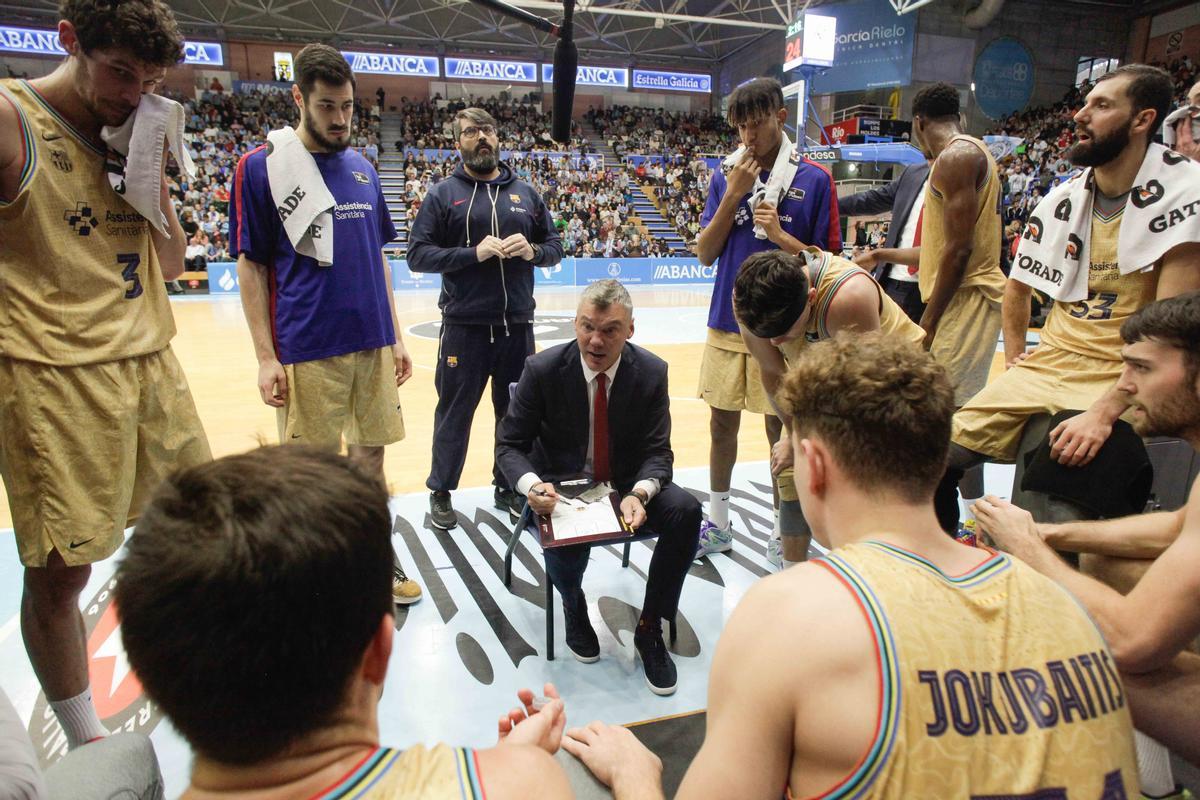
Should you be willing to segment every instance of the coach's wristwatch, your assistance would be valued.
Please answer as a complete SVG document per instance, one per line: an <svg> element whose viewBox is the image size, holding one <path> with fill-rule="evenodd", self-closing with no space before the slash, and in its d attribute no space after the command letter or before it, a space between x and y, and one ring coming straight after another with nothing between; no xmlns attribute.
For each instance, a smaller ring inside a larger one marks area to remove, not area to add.
<svg viewBox="0 0 1200 800"><path fill-rule="evenodd" d="M543 250L542 246L536 243L530 243L533 253L529 263L534 264L540 263L543 255Z"/></svg>
<svg viewBox="0 0 1200 800"><path fill-rule="evenodd" d="M625 497L633 496L637 498L644 508L649 504L649 494L643 489L636 488L625 494Z"/></svg>

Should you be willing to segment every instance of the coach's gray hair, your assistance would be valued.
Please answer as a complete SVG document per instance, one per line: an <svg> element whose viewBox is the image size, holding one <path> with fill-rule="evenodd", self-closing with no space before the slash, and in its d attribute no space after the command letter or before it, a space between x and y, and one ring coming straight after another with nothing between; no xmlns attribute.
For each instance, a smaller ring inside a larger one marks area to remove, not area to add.
<svg viewBox="0 0 1200 800"><path fill-rule="evenodd" d="M588 303L594 305L597 309L604 310L614 304L620 305L632 313L633 307L631 296L621 282L615 279L606 279L590 283L582 293L579 304Z"/></svg>
<svg viewBox="0 0 1200 800"><path fill-rule="evenodd" d="M477 126L490 125L498 130L499 126L494 117L484 109L476 107L468 107L456 112L452 125L453 138L457 141L461 138L461 133L464 126L464 120L469 124L473 124Z"/></svg>

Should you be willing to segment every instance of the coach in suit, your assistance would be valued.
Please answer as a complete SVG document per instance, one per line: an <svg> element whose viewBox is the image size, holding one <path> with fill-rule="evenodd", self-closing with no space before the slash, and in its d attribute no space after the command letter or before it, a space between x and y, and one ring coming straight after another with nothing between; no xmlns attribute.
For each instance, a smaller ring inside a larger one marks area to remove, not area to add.
<svg viewBox="0 0 1200 800"><path fill-rule="evenodd" d="M905 249L913 247L917 239L917 226L924 199L924 187L931 168L927 162L907 166L898 178L883 187L862 192L839 199L839 213L843 216L852 216L893 212L884 246L888 249ZM915 269L909 274L907 265L882 262L867 255L869 262L865 264L890 297L898 304L912 320L919 323L925 306L921 301Z"/></svg>
<svg viewBox="0 0 1200 800"><path fill-rule="evenodd" d="M645 524L658 534L649 570L644 604L634 638L650 690L662 696L674 693L677 673L663 643L661 620L675 615L684 579L695 554L701 515L699 501L671 482L673 461L666 361L627 341L633 333L632 302L627 290L615 279L592 283L582 294L575 322L577 341L556 346L528 358L511 402L497 434L496 458L505 476L538 514L551 513L558 499L552 482L582 476L611 481L622 497L620 507L626 521L636 529ZM599 642L590 622L581 583L590 552L588 544L549 549L545 554L548 576L563 598L567 646L580 662L591 663L599 659Z"/></svg>

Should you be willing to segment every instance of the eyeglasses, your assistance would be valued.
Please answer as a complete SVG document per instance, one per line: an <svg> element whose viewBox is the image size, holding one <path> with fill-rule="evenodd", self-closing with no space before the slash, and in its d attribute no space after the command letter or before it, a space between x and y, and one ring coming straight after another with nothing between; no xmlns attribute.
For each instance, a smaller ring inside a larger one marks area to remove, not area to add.
<svg viewBox="0 0 1200 800"><path fill-rule="evenodd" d="M485 125L481 126L473 126L460 129L462 138L475 139L481 134L489 137L496 135L496 128L491 125Z"/></svg>

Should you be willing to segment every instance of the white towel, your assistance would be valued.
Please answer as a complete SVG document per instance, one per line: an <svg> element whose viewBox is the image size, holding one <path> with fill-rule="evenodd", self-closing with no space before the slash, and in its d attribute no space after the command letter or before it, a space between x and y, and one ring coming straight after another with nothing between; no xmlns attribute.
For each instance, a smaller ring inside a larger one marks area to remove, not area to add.
<svg viewBox="0 0 1200 800"><path fill-rule="evenodd" d="M778 209L784 195L793 182L800 160L800 153L795 148L788 136L784 132L778 153L766 183L762 182L761 177L756 178L748 203L752 212L760 205L765 203ZM744 145L740 147L723 160L722 167L726 175L735 166L747 151ZM755 225L754 230L755 238L762 240L767 238L766 232L761 226Z"/></svg>
<svg viewBox="0 0 1200 800"><path fill-rule="evenodd" d="M105 126L100 135L110 149L106 165L111 186L160 233L169 238L167 212L174 214L173 209L163 210L161 184L163 172L164 139L180 168L189 178L194 176L195 168L184 141L184 109L178 102L155 94L143 94L134 112L118 127Z"/></svg>
<svg viewBox="0 0 1200 800"><path fill-rule="evenodd" d="M333 255L333 212L335 201L325 184L313 157L290 126L269 133L267 139L267 171L270 190L289 241L297 253L316 259L320 266L331 266Z"/></svg>
<svg viewBox="0 0 1200 800"><path fill-rule="evenodd" d="M1118 244L1118 268L1122 275L1150 269L1166 252L1183 243L1200 241L1200 165L1158 144L1151 144L1135 179L1121 222ZM1091 168L1052 189L1030 214L1010 276L1062 302L1079 302L1088 296L1089 251L1094 185Z"/></svg>

